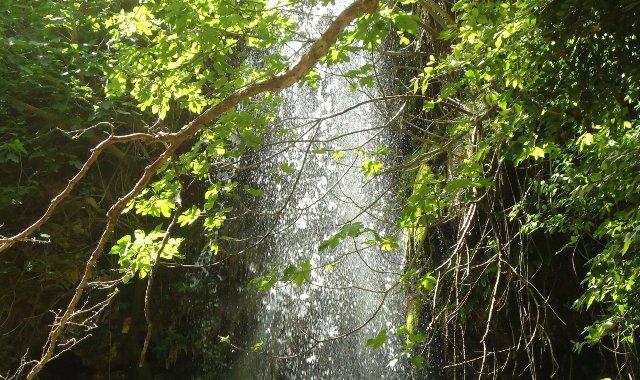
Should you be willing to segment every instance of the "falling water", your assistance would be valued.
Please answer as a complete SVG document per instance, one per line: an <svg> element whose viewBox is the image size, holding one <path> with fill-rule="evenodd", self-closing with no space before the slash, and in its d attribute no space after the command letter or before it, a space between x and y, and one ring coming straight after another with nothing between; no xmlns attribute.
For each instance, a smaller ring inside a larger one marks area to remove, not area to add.
<svg viewBox="0 0 640 380"><path fill-rule="evenodd" d="M283 93L284 102L278 117L283 124L296 132L300 141L292 144L260 171L253 183L266 191L262 201L276 218L269 243L257 253L261 263L252 268L256 276L263 275L271 269L306 262L311 263L310 283L300 286L278 283L267 293L258 294L255 331L249 333L245 346L259 344L261 353L246 354L235 366L235 378L349 378L405 378L406 369L402 361L396 361L403 342L395 334L404 319L405 309L399 278L403 268L404 254L401 247L390 252L371 245L372 232L366 233L356 239L346 238L336 249L319 251L318 245L348 223L359 222L383 236L394 236L403 244L394 227L394 207L398 198L389 190L389 181L381 177L367 178L359 169L366 158L362 153L383 146L394 147L386 125L390 117L380 110L378 102L366 102L372 97L379 96L379 91L372 89L351 90L344 73L371 62L372 57L354 52L348 64L319 70L321 77L318 87L297 86ZM301 33L315 39L333 17L349 4L348 0L339 0L333 5L315 7L300 20ZM375 336L385 328L390 339L378 350L366 345L367 340ZM282 53L295 57L303 47L302 43L292 43ZM281 150L283 142L274 138L274 148L265 155L270 157ZM296 170L283 178L273 174L284 167ZM349 111L325 120L317 119L353 108ZM276 357L292 356L286 359Z"/></svg>

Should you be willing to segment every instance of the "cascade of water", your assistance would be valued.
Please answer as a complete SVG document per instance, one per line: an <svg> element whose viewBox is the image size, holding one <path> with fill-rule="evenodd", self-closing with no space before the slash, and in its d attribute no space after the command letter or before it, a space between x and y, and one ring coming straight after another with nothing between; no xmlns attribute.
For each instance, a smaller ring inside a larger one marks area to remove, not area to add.
<svg viewBox="0 0 640 380"><path fill-rule="evenodd" d="M405 313L404 298L398 280L403 268L404 255L402 248L389 252L371 244L372 233L366 233L356 239L346 239L336 249L319 251L317 246L347 223L360 222L383 236L394 234L395 196L389 192L389 182L379 178L366 178L359 169L363 162L362 151L393 145L384 124L389 119L372 102L356 107L350 111L323 121L313 119L339 112L364 102L377 93L374 89L352 91L343 73L368 63L371 58L354 52L347 63L322 72L318 88L312 90L305 86L297 86L285 92L280 118L302 138L261 172L256 181L266 193L264 202L272 202L270 208L275 211L286 204L277 217L277 226L267 247L259 252L261 264L255 275L262 274L271 267L284 268L291 263L308 262L311 266L310 283L299 287L294 284L278 284L258 302L256 328L246 345L262 341L262 350L271 355L297 355L285 360L273 360L268 356L258 354L248 355L237 363L235 373L237 378L404 378L407 371L402 362L394 361L403 342L395 336L396 329L402 325ZM315 38L331 18L349 4L349 0L338 0L332 5L315 7L300 20L301 32ZM390 339L378 350L364 344L385 328ZM270 171L283 165L297 170L287 179L276 181ZM294 55L303 46L295 43L285 48L283 54ZM269 155L281 149L277 146Z"/></svg>

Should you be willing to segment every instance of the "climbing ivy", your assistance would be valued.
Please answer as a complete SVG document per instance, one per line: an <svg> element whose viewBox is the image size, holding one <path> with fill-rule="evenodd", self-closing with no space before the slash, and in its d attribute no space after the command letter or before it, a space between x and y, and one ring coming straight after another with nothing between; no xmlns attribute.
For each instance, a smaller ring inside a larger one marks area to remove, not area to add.
<svg viewBox="0 0 640 380"><path fill-rule="evenodd" d="M440 178L423 166L416 178L414 188L405 208L402 223L409 228L414 223L432 225L455 204L480 198L482 193L494 191L496 172L507 164L529 172L513 196L519 198L505 213L522 227L512 233L530 237L539 232L566 237L566 245L557 249L561 256L576 249L587 256L589 269L583 280L583 295L573 305L578 310L595 310L598 320L585 328L585 343L595 344L610 336L621 345L633 346L638 326L640 262L637 258L640 247L637 233L640 222L638 211L638 134L640 130L640 45L638 31L638 3L631 1L614 2L574 1L558 2L539 0L504 2L459 0L453 8L458 23L441 34L450 44L450 52L438 58L432 56L422 72L413 79L414 93L429 95L433 86L437 88L435 96L424 104L423 112L455 109L455 119L442 131L453 141L473 137L476 142L448 175Z"/></svg>

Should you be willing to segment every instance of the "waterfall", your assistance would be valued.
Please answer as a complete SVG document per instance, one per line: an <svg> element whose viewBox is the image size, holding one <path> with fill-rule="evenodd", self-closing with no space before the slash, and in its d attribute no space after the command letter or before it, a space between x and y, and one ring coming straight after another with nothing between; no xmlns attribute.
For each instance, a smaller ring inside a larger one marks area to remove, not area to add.
<svg viewBox="0 0 640 380"><path fill-rule="evenodd" d="M281 94L284 100L278 119L300 139L283 150L289 137L269 141L273 146L264 157L276 156L256 172L252 182L265 191L262 207L274 216L274 228L268 226L268 216L257 222L263 230L272 228L269 241L255 253L260 263L252 267L255 276L263 275L273 268L283 268L305 262L311 265L310 282L302 285L277 283L269 292L256 294L255 325L247 335L246 348L258 344L260 353L245 353L234 367L235 378L348 379L381 378L407 378L407 369L402 361L396 360L404 342L396 336L397 328L404 324L405 310L403 290L398 282L403 269L404 256L402 238L396 230L394 217L400 198L389 189L390 181L381 176L367 178L360 170L367 152L382 146L394 151L393 139L385 125L391 116L382 110L379 102L366 102L373 97L380 96L380 91L373 88L360 88L354 91L343 74L371 62L371 53L352 53L349 63L317 70L322 75L315 90L303 85L295 86ZM349 223L359 222L383 236L396 236L399 249L387 251L371 244L373 233L368 232L354 239L346 238L337 248L319 251L319 244ZM300 33L316 39L333 17L349 4L349 0L338 0L332 5L318 6L300 13ZM376 336L384 328L390 338L378 349L366 345L367 340ZM295 42L283 49L283 54L295 57L305 45ZM324 120L318 119L336 113L342 114ZM293 356L277 360L276 356Z"/></svg>

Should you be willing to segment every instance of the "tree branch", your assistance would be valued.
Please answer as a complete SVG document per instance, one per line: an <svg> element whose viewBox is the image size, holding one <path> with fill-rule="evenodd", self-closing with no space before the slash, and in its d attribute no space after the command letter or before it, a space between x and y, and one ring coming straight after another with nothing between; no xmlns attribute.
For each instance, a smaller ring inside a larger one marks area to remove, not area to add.
<svg viewBox="0 0 640 380"><path fill-rule="evenodd" d="M52 199L49 206L42 216L31 225L19 233L12 236L0 239L0 253L8 249L17 242L21 241L25 241L38 229L49 220L56 210L59 205L63 202L87 174L90 169L104 151L115 144L133 141L161 141L164 139L150 134L140 133L119 136L111 135L91 149L91 154L74 177L68 182L66 187L56 196Z"/></svg>

